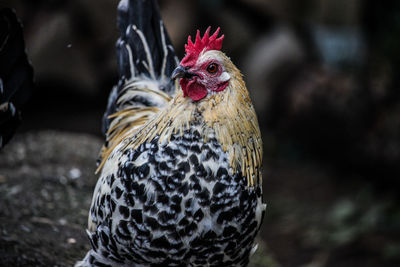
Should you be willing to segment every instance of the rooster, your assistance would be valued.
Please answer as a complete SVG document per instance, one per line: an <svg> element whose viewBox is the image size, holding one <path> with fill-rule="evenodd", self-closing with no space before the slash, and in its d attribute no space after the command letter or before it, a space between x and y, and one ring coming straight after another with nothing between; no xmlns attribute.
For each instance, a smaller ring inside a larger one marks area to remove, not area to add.
<svg viewBox="0 0 400 267"><path fill-rule="evenodd" d="M211 35L209 27L201 38L199 30L193 43L189 35L185 57L178 63L154 0L136 1L122 1L118 8L118 19L121 36L117 43L118 61L120 81L112 90L103 122L107 140L102 150L98 168L100 176L94 191L88 222L88 233L92 248L76 266L247 266L250 255L255 249L254 239L260 227L265 209L262 199L262 142L255 112L241 74L226 55L220 51L224 36L219 36L219 28Z"/></svg>

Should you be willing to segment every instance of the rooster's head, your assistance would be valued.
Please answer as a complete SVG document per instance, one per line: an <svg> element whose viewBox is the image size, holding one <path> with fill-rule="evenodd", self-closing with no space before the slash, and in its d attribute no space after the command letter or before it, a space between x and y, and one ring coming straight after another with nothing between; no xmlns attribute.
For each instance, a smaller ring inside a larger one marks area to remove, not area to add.
<svg viewBox="0 0 400 267"><path fill-rule="evenodd" d="M222 91L227 87L231 78L229 70L232 64L228 57L224 53L220 51L224 35L218 37L219 27L212 36L209 35L210 28L209 26L203 37L199 37L201 32L197 31L195 43L193 43L190 36L188 38L188 42L185 46L186 55L172 74L172 79L180 78L180 83L184 97L189 97L194 101L198 101L206 97L207 95Z"/></svg>

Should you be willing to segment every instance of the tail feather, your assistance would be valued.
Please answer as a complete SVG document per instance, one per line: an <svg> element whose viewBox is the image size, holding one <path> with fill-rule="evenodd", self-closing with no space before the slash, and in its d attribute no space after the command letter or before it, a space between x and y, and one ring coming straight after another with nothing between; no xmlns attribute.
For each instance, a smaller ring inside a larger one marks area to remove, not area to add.
<svg viewBox="0 0 400 267"><path fill-rule="evenodd" d="M6 144L10 140L21 120L20 111L22 107L28 100L32 92L33 84L33 70L28 61L25 51L25 45L22 31L22 27L13 11L7 8L0 9L0 148Z"/></svg>
<svg viewBox="0 0 400 267"><path fill-rule="evenodd" d="M110 94L106 111L103 118L103 131L106 137L106 143L102 150L100 161L104 161L107 156L118 143L148 121L156 113L170 101L175 92L175 84L170 79L171 74L178 64L178 60L161 18L156 0L121 0L118 7L118 26L121 34L117 44L117 56L119 76L119 81Z"/></svg>
<svg viewBox="0 0 400 267"><path fill-rule="evenodd" d="M141 75L145 75L153 79L158 79L169 78L177 63L175 53L168 35L165 29L159 13L158 6L155 0L122 0L119 5L118 10L118 23L121 34L119 41L117 43L118 63L120 78L130 79L134 76Z"/></svg>

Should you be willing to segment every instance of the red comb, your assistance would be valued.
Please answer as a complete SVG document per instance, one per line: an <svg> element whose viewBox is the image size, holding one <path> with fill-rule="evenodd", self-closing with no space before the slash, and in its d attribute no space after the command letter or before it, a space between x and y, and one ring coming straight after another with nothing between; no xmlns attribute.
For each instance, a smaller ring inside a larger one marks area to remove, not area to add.
<svg viewBox="0 0 400 267"><path fill-rule="evenodd" d="M224 34L218 38L218 33L219 35L220 28L218 27L214 34L210 36L210 31L211 27L209 26L201 39L199 30L197 30L197 34L196 36L195 43L193 43L190 35L188 38L188 42L185 46L186 56L181 60L181 65L185 66L194 65L200 53L204 50L206 51L211 50L220 50L222 46L223 38L224 40Z"/></svg>

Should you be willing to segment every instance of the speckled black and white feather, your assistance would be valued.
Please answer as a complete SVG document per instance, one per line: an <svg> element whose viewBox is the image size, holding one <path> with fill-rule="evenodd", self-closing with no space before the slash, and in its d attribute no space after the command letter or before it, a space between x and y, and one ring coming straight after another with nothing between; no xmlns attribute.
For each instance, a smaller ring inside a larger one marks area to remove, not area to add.
<svg viewBox="0 0 400 267"><path fill-rule="evenodd" d="M157 137L142 144L136 149L123 151L116 150L111 156L96 187L90 214L95 230L89 233L93 248L87 255L85 261L94 266L103 264L112 266L246 266L255 236L260 226L264 211L260 186L247 188L246 180L240 172L233 173L229 166L228 159L212 132L208 130L207 143L203 142L204 128L192 125L182 134L171 135L171 140L160 143Z"/></svg>

